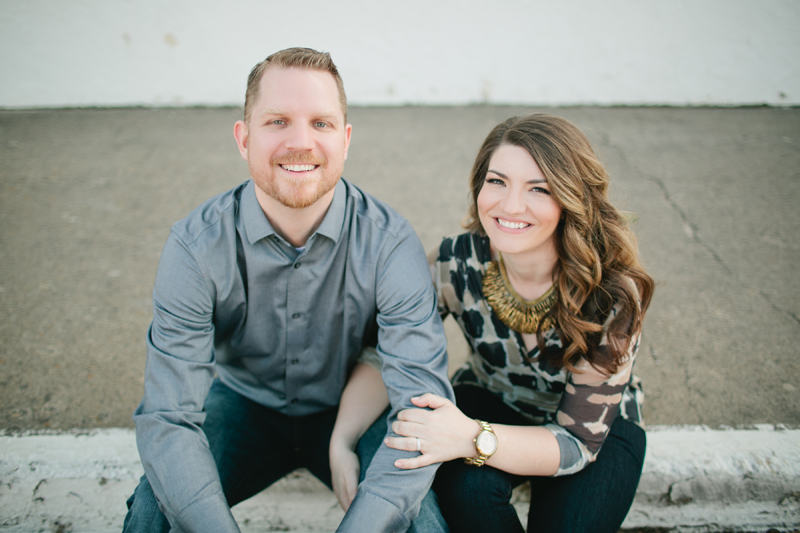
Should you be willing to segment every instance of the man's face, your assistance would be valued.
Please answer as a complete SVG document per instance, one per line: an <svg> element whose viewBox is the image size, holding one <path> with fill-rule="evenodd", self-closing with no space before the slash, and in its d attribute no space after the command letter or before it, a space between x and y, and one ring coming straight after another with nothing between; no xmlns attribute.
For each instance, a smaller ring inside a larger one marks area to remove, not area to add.
<svg viewBox="0 0 800 533"><path fill-rule="evenodd" d="M237 121L234 132L242 157L247 160L251 175L256 185L270 197L291 208L309 207L333 189L341 176L350 141L351 125L345 124L336 83L333 76L328 72L298 68L268 67L264 73L260 83L260 93L248 123Z"/></svg>

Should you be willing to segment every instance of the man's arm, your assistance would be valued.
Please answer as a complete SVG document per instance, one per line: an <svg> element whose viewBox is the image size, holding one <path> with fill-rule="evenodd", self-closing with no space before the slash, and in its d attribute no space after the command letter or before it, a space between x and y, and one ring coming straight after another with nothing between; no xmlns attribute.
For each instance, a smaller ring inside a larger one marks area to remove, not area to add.
<svg viewBox="0 0 800 533"><path fill-rule="evenodd" d="M377 265L378 351L382 360L382 376L392 407L388 420L389 428L400 410L414 406L410 398L429 392L454 400L452 388L448 380L447 367L446 339L437 307L428 264L420 242L410 225L405 222L394 240L386 243ZM385 444L381 444L338 531L405 531L419 512L420 503L432 483L438 464L414 470L402 470L393 465L397 460L418 454L389 449Z"/></svg>
<svg viewBox="0 0 800 533"><path fill-rule="evenodd" d="M342 394L336 421L331 438L329 452L333 489L343 509L347 511L357 491L361 465L355 451L359 440L386 408L389 404L388 396L378 368L366 363L357 363Z"/></svg>
<svg viewBox="0 0 800 533"><path fill-rule="evenodd" d="M147 356L144 398L134 414L138 446L144 470L163 511L175 531L210 531L239 532L238 528L227 504L207 439L201 428L205 418L203 408L214 374L213 345L214 340L213 299L197 262L185 245L171 232L162 253L153 294L154 316L147 338Z"/></svg>

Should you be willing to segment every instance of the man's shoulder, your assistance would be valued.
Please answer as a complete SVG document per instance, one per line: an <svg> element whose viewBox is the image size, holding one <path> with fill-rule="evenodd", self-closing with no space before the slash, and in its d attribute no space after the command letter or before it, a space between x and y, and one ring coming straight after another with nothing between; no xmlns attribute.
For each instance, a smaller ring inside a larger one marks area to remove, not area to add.
<svg viewBox="0 0 800 533"><path fill-rule="evenodd" d="M378 231L388 233L396 237L402 233L413 229L408 221L387 203L366 192L359 187L342 179L346 187L349 208L354 223L367 225Z"/></svg>
<svg viewBox="0 0 800 533"><path fill-rule="evenodd" d="M183 219L175 223L172 228L172 233L187 245L195 243L212 228L216 227L226 222L232 223L235 228L235 220L238 213L243 191L249 182L249 180L235 187L211 198L193 210Z"/></svg>

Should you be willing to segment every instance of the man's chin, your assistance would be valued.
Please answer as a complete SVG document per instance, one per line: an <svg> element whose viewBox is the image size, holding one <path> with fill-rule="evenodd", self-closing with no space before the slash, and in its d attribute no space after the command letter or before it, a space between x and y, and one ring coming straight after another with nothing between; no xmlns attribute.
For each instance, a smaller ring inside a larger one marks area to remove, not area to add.
<svg viewBox="0 0 800 533"><path fill-rule="evenodd" d="M294 209L302 209L307 208L311 206L319 200L319 197L293 197L281 196L275 199L285 206Z"/></svg>
<svg viewBox="0 0 800 533"><path fill-rule="evenodd" d="M310 207L324 197L333 187L323 190L319 189L307 190L300 188L287 191L283 190L273 191L274 194L267 193L284 206L294 209L302 209Z"/></svg>

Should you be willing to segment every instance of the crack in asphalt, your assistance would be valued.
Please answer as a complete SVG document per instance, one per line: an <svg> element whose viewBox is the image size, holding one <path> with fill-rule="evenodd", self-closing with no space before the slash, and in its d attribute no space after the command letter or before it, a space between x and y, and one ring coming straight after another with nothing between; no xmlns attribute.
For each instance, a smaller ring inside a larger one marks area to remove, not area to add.
<svg viewBox="0 0 800 533"><path fill-rule="evenodd" d="M708 252L727 274L739 282L739 277L712 246L700 237L700 229L672 197L663 180L654 175L642 171L632 164L624 151L605 136L605 141L609 147L617 151L623 164L632 175L638 175L655 184L661 192L664 199L673 211L678 214L681 220L690 231L692 240ZM763 290L759 290L759 294L768 305L778 312L787 316L800 324L800 316L775 304L769 296Z"/></svg>
<svg viewBox="0 0 800 533"><path fill-rule="evenodd" d="M638 175L657 185L665 201L678 216L691 233L690 238L708 252L725 271L729 275L735 276L733 271L714 248L700 237L700 228L690 218L672 197L663 180L654 175L640 170L629 160L625 151L606 138L609 146L616 150L620 157L624 166L634 175Z"/></svg>
<svg viewBox="0 0 800 533"><path fill-rule="evenodd" d="M733 271L711 245L703 240L700 236L700 229L680 207L677 203L671 196L666 186L661 179L649 174L641 172L641 175L658 186L662 193L663 197L667 203L679 216L683 222L691 231L691 236L692 240L706 250L726 272L727 274L735 276Z"/></svg>
<svg viewBox="0 0 800 533"><path fill-rule="evenodd" d="M785 314L796 321L800 325L800 317L794 313L788 310L782 308L773 302L767 294L763 290L759 290L759 294L772 308L781 313Z"/></svg>

